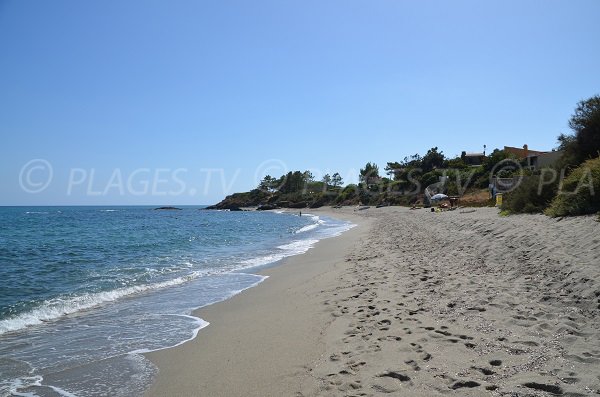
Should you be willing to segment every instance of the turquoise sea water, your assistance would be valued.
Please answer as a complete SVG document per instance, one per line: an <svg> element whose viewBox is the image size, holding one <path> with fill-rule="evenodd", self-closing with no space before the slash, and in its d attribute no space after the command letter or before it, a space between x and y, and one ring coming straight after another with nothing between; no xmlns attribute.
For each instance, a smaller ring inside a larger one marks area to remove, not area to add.
<svg viewBox="0 0 600 397"><path fill-rule="evenodd" d="M265 277L251 273L259 268L289 256L303 253L319 240L341 233L351 227L349 223L307 214L300 216L271 212L234 212L206 211L196 207L185 207L179 211L156 211L149 207L0 207L0 395L47 396L132 396L141 394L156 374L156 368L139 353L177 345L192 338L208 323L190 315L196 308L225 299L262 281Z"/></svg>

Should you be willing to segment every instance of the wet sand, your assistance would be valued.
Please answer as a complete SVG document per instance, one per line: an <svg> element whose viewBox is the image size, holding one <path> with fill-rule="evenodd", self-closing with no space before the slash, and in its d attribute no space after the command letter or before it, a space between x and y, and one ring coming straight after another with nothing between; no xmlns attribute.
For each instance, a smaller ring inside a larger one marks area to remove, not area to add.
<svg viewBox="0 0 600 397"><path fill-rule="evenodd" d="M197 315L212 323L194 340L176 348L149 354L160 370L157 381L148 392L148 396L251 396L380 395L429 396L442 395L585 396L600 392L600 225L592 216L558 220L539 215L500 217L494 208L437 213L393 207L354 212L350 209L328 210L341 218L352 218L359 226L337 238L324 240L306 254L286 260L283 265L264 271L270 276L264 283L227 301L200 310Z"/></svg>
<svg viewBox="0 0 600 397"><path fill-rule="evenodd" d="M258 272L270 277L260 284L228 300L198 310L193 314L211 323L200 331L195 339L176 348L158 351L147 355L160 369L156 383L146 393L150 396L281 396L294 395L311 376L309 368L321 357L325 347L321 334L333 318L328 310L323 310L322 293L332 285L336 284L347 265L346 256L357 240L368 234L371 221L354 215L351 210L344 210L346 215L336 217L355 221L358 225L340 236L323 240L305 254L288 258L280 265Z"/></svg>

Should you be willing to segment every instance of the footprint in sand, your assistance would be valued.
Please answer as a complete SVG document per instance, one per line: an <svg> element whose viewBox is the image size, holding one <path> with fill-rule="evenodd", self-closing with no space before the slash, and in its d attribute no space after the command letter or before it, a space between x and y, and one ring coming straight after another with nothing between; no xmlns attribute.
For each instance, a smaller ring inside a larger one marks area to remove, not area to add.
<svg viewBox="0 0 600 397"><path fill-rule="evenodd" d="M451 389L456 390L456 389L465 388L470 388L479 387L480 385L480 383L473 381L458 381L451 386Z"/></svg>

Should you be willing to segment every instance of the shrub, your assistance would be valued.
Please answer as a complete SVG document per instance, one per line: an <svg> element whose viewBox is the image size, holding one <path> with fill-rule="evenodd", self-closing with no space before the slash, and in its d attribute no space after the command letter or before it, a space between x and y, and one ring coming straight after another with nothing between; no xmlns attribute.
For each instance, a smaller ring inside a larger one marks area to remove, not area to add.
<svg viewBox="0 0 600 397"><path fill-rule="evenodd" d="M309 202L309 208L318 208L331 203L331 202L334 197L334 196L326 194L327 193L319 193L311 196L311 200L313 200Z"/></svg>
<svg viewBox="0 0 600 397"><path fill-rule="evenodd" d="M421 178L421 183L423 188L425 188L430 185L433 184L438 183L440 180L440 176L444 175L441 171L437 170L433 170L422 175Z"/></svg>
<svg viewBox="0 0 600 397"><path fill-rule="evenodd" d="M558 193L545 213L550 216L572 216L577 215L592 214L600 211L600 158L596 158L585 162L580 166L573 170L563 181L562 188Z"/></svg>
<svg viewBox="0 0 600 397"><path fill-rule="evenodd" d="M546 183L542 176L534 176L524 177L516 189L503 195L503 203L501 209L510 213L542 213L548 206L556 194L558 187L558 178L551 183Z"/></svg>
<svg viewBox="0 0 600 397"><path fill-rule="evenodd" d="M369 205L374 204L377 199L378 195L379 194L374 194L369 192L369 191L362 189L360 189L358 193L359 202L363 204L364 205Z"/></svg>
<svg viewBox="0 0 600 397"><path fill-rule="evenodd" d="M358 186L354 184L350 184L343 188L343 189L336 198L335 201L336 202L341 204L342 203L353 201L357 197L358 193Z"/></svg>

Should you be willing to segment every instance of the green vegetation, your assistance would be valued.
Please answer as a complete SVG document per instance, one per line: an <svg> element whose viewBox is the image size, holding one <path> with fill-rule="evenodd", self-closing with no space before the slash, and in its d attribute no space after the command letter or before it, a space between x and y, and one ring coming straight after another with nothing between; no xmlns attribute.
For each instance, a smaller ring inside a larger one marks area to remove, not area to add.
<svg viewBox="0 0 600 397"><path fill-rule="evenodd" d="M469 166L459 157L449 159L436 147L432 147L423 157L418 154L406 157L400 162L388 162L385 170L387 177L380 175L378 165L369 161L360 171L358 184L343 185L343 179L339 173L325 174L320 181L315 181L311 172L294 171L278 177L268 175L263 178L256 189L246 193L235 193L209 209L234 209L259 206L266 209L273 207L288 207L292 208L317 207L325 205L413 205L422 201L423 191L428 185L439 183L442 177L448 177L446 185L449 195L461 195L470 189L480 190L487 187L489 183L488 173L497 163L507 157L504 152L496 150L482 161L480 166ZM494 205L486 197L479 205Z"/></svg>
<svg viewBox="0 0 600 397"><path fill-rule="evenodd" d="M558 179L546 183L541 175L535 175L523 180L516 189L503 196L503 201L502 210L507 213L542 213L547 207L555 196L558 189Z"/></svg>
<svg viewBox="0 0 600 397"><path fill-rule="evenodd" d="M327 174L319 181L315 181L311 172L293 171L277 178L267 175L261 180L257 188L245 193L238 193L228 196L222 202L207 208L212 209L239 209L245 207L254 207L259 206L264 209L283 207L293 208L318 207L334 203L339 196L343 180L339 173L335 173L331 176Z"/></svg>
<svg viewBox="0 0 600 397"><path fill-rule="evenodd" d="M481 166L475 167L466 165L461 157L449 159L436 147L428 150L424 157L417 154L405 158L400 162L389 162L385 168L388 177L381 177L377 164L369 162L360 170L358 184L343 185L343 179L339 173L325 174L320 181L315 181L311 172L293 171L279 177L267 175L260 182L257 188L249 192L232 194L210 209L235 209L259 206L266 209L274 207L288 207L292 208L315 207L326 205L413 205L422 201L423 191L427 186L440 182L442 177L448 177L449 194L459 195L470 189L487 188L489 182L486 171L494 166L496 162L507 157L499 154L504 152L495 151L484 159ZM486 195L482 205L489 205Z"/></svg>
<svg viewBox="0 0 600 397"><path fill-rule="evenodd" d="M299 208L329 205L414 205L423 201L424 192L427 186L435 187L451 196L460 196L462 203L471 206L487 206L496 204L490 199L488 188L492 177L513 179L520 176L518 187L503 196L502 214L521 213L545 213L552 216L591 214L600 211L600 96L595 96L578 103L569 125L573 132L570 136L562 134L558 137L559 147L563 154L560 160L554 167L533 171L523 166L525 161L502 150L495 149L488 155L468 156L464 151L460 156L448 158L436 147L432 147L422 156L417 153L406 157L401 161L388 162L384 169L386 177L381 175L377 164L369 161L360 171L358 177L359 183L344 185L340 173L326 174L318 182L310 172L293 171L279 177L265 176L257 188L245 193L237 193L227 197L221 203L208 208L237 209L241 207L260 206L264 209L279 207Z"/></svg>
<svg viewBox="0 0 600 397"><path fill-rule="evenodd" d="M579 102L569 122L569 126L573 131L572 135L561 134L558 138L559 144L559 148L565 152L562 161L562 166L576 166L589 159L595 158L600 156L600 96L596 95L586 100Z"/></svg>
<svg viewBox="0 0 600 397"><path fill-rule="evenodd" d="M244 207L257 206L263 203L269 199L269 194L262 190L258 189L254 189L248 192L236 193L228 196L222 201L216 205L208 207L206 208L211 209L225 209L236 210Z"/></svg>
<svg viewBox="0 0 600 397"><path fill-rule="evenodd" d="M365 184L376 183L380 179L378 166L374 163L368 162L364 168L360 169L359 179L361 183L367 183Z"/></svg>
<svg viewBox="0 0 600 397"><path fill-rule="evenodd" d="M580 166L572 171L568 177L563 180L562 187L545 212L547 215L555 217L560 216L568 216L588 214L593 214L600 211L600 158L596 158L585 162Z"/></svg>
<svg viewBox="0 0 600 397"><path fill-rule="evenodd" d="M556 169L546 169L541 171L539 175L530 176L516 189L508 194L504 198L502 209L514 213L539 213L543 212L550 216L562 216L592 214L600 210L600 97L597 95L578 103L574 113L569 121L569 125L574 133L570 135L562 134L558 137L559 148L563 153Z"/></svg>

